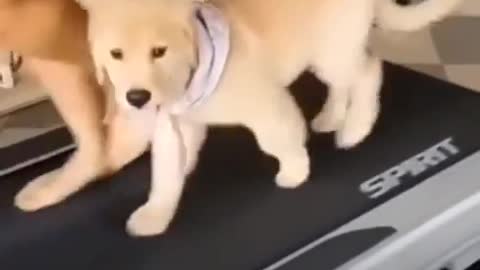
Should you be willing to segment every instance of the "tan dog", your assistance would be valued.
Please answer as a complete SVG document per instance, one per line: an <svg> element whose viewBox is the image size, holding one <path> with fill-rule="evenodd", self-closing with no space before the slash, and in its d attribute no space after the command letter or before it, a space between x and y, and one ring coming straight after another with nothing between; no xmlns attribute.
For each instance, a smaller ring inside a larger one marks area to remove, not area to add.
<svg viewBox="0 0 480 270"><path fill-rule="evenodd" d="M134 123L122 117L122 113L116 113L112 123L109 127L109 133L113 135L107 140L102 121L105 115L104 95L94 76L94 66L88 48L86 28L87 14L72 0L0 0L0 51L14 51L24 56L24 66L36 75L46 88L49 94L75 138L78 149L62 168L48 173L29 183L15 198L15 205L26 211L33 211L57 203L87 184L109 172L117 170L139 154L148 145L137 145L145 139L139 134L126 134L134 137L122 136L123 130L133 128Z"/></svg>
<svg viewBox="0 0 480 270"><path fill-rule="evenodd" d="M212 4L216 6L227 19L231 32L231 49L222 78L214 94L202 105L179 116L179 128L183 133L186 152L186 174L195 166L196 158L204 139L207 125L244 125L253 132L261 149L277 158L280 166L275 182L281 187L294 188L306 181L309 174L309 158L305 148L306 128L303 117L286 88L304 69L310 69L331 88L324 110L310 123L315 131L336 131L337 144L341 147L351 147L362 141L370 132L379 112L378 96L382 78L380 59L366 53L369 32L375 20L382 27L403 30L414 30L442 17L455 7L461 0L429 0L419 5L403 8L387 0L211 0ZM154 113L156 108L173 104L182 96L198 64L198 34L195 26L195 5L190 0L118 0L114 1L79 0L90 12L89 36L100 82L106 73L114 85L117 101L121 107L134 113L141 111ZM162 171L156 172L155 167L167 168L178 165L159 158L164 163L158 164L154 158L154 173L149 201L133 214L128 222L128 230L135 235L150 235L164 232L173 218L185 179L161 177ZM144 133L151 133L151 127L146 126ZM123 130L124 134L138 131Z"/></svg>

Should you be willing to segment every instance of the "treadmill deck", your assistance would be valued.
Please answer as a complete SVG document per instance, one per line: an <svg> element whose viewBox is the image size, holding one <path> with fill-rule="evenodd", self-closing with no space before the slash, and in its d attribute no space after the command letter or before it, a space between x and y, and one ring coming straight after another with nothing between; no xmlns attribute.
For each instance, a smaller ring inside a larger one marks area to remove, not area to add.
<svg viewBox="0 0 480 270"><path fill-rule="evenodd" d="M348 265L379 246L407 226L381 222L371 228L372 222L380 220L376 211L400 198L435 180L435 176L472 155L480 149L480 126L478 120L480 113L480 94L386 63L381 116L371 136L356 148L347 151L335 149L332 135L312 135L309 144L312 161L312 175L309 182L296 190L283 190L275 187L273 177L277 166L275 161L261 153L250 134L242 129L212 129L197 170L190 179L174 221L166 235L144 239L133 239L125 233L125 222L129 215L146 200L150 174L148 153L109 180L95 184L61 204L35 213L22 213L11 205L14 195L30 179L62 164L65 154L0 177L0 263L3 269L99 269L176 269L242 270L249 269L316 269L329 270ZM307 118L311 119L324 99L325 87L308 74L294 84L294 92ZM426 201L403 200L391 215L401 216L411 226L426 217L420 204ZM16 164L6 158L23 151L22 158L38 155L34 139L6 149L0 149L0 164ZM42 139L52 142L61 137L58 149L69 144L58 131ZM460 194L455 192L438 194L433 189L428 196L447 199ZM361 229L347 229L363 219L372 221ZM303 253L297 253L319 239L322 243ZM457 181L460 186L463 178L450 179L450 188L454 190ZM418 198L427 196L422 193Z"/></svg>

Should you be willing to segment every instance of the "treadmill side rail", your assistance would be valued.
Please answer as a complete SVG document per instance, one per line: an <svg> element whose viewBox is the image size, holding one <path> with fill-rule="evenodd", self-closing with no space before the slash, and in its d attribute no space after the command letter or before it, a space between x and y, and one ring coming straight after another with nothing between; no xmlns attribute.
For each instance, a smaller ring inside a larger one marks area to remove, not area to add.
<svg viewBox="0 0 480 270"><path fill-rule="evenodd" d="M480 164L480 151L479 151L437 174L431 177L416 187L383 204L322 238L316 240L305 247L264 269L265 270L286 270L294 260L299 260L324 242L335 237L349 232L377 227L390 226L395 228L397 232L369 250L341 266L337 270L426 270L434 270L447 266L454 270L463 270L462 266L471 264L480 257L480 253L475 256L461 256L464 251L471 250L476 251L480 249L467 249L480 243L480 182L478 178L478 164ZM415 207L415 211L410 211L411 207ZM474 238L479 242L472 242Z"/></svg>

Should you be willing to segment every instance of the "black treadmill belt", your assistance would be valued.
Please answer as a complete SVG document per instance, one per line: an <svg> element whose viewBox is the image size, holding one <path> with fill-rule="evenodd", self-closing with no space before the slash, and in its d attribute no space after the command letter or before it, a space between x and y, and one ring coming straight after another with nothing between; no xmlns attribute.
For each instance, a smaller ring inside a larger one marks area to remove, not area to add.
<svg viewBox="0 0 480 270"><path fill-rule="evenodd" d="M50 160L2 178L0 182L0 264L3 269L83 269L146 269L189 269L230 270L261 269L320 236L324 235L420 182L480 148L478 119L480 114L480 95L453 85L391 65L386 65L386 78L382 95L382 114L372 135L359 147L349 151L334 149L332 135L313 135L309 144L312 160L312 176L310 182L295 190L283 190L275 187L273 179L277 164L274 160L261 154L250 134L242 129L213 129L201 156L199 167L190 179L175 219L166 235L144 239L131 239L124 231L125 221L131 213L146 200L150 176L148 155L144 156L108 181L95 184L60 205L32 214L22 213L12 207L13 196L29 179L61 164L63 157ZM360 184L372 177L448 138L452 139L462 152L431 170L412 178L378 200L372 200L359 191ZM345 235L340 239L330 241L324 249L325 265L317 268L324 270L333 269L349 258L331 252L348 251L347 256L355 256L372 246L390 233L389 228L379 228L377 233L369 231L378 241L360 241L358 237ZM310 119L323 100L324 92L316 89L324 87L311 76L305 75L295 85L295 94ZM19 144L18 151L29 151Z"/></svg>

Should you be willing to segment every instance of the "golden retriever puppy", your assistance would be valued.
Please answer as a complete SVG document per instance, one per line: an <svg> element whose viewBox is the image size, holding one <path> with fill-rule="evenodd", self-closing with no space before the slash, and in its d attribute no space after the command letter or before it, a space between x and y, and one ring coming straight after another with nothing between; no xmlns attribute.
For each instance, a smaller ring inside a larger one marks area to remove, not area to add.
<svg viewBox="0 0 480 270"><path fill-rule="evenodd" d="M0 0L0 51L4 52L13 51L23 56L24 62L22 67L32 72L44 86L74 137L78 147L70 159L60 168L39 177L30 182L15 198L15 205L25 211L33 211L57 203L87 184L110 172L118 169L141 153L147 146L141 133L123 134L123 130L135 128L143 118L128 119L122 116L121 111L116 113L106 130L101 120L105 117L105 102L104 94L95 77L95 71L87 40L87 13L73 0ZM112 134L107 139L106 133Z"/></svg>
<svg viewBox="0 0 480 270"><path fill-rule="evenodd" d="M304 70L309 69L329 85L329 98L323 109L311 123L314 131L335 131L338 147L350 148L361 142L371 131L379 110L378 98L381 81L381 61L366 51L368 35L374 20L382 27L404 30L417 29L445 15L461 0L429 0L421 4L404 8L388 0L214 0L203 3L186 0L121 0L111 1L77 0L90 12L89 37L100 83L108 76L114 86L115 98L119 106L134 113L142 111L151 116L153 127L153 177L149 200L131 216L127 224L128 230L132 235L150 235L164 232L173 218L186 178L174 169L180 166L187 175L195 165L197 155L205 137L206 127L210 125L243 125L252 131L261 150L279 160L279 170L276 177L277 186L293 189L305 182L309 175L309 159L305 145L307 137L306 124L287 87ZM188 104L176 112L176 106L186 99ZM123 130L124 135L139 130ZM166 147L172 151L169 158Z"/></svg>

